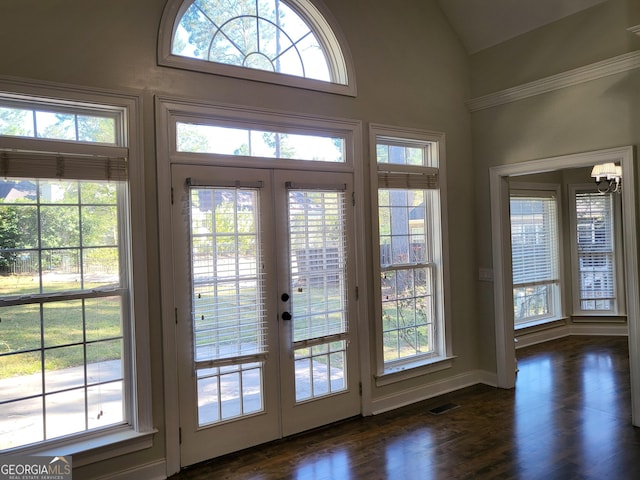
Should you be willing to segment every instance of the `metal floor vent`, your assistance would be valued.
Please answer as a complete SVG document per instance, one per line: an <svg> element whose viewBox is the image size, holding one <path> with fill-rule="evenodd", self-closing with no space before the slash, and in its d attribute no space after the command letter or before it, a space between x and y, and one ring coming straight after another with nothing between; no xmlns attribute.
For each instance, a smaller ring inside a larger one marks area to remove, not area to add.
<svg viewBox="0 0 640 480"><path fill-rule="evenodd" d="M428 412L434 415L440 415L446 412L457 408L461 406L460 405L453 403L448 403L441 405L430 410Z"/></svg>

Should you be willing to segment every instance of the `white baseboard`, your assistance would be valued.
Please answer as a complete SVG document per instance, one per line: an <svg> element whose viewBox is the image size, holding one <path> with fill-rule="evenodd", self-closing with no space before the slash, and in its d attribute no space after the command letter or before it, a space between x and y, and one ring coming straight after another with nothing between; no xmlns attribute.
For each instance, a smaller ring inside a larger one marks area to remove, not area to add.
<svg viewBox="0 0 640 480"><path fill-rule="evenodd" d="M563 325L552 328L539 330L520 334L516 332L516 337L517 341L516 346L517 349L565 337L571 335L571 327L568 325Z"/></svg>
<svg viewBox="0 0 640 480"><path fill-rule="evenodd" d="M497 385L497 375L491 372L479 370L475 370L466 373L438 381L422 385L396 393L378 398L372 401L371 410L374 415L392 410L457 390L480 383L487 384L493 386Z"/></svg>
<svg viewBox="0 0 640 480"><path fill-rule="evenodd" d="M516 347L517 349L561 338L572 335L599 336L628 336L628 327L626 323L616 323L608 324L583 322L585 323L574 323L547 329L538 330L528 333L516 334L517 342Z"/></svg>
<svg viewBox="0 0 640 480"><path fill-rule="evenodd" d="M166 465L164 460L160 460L158 461L134 467L134 468L111 473L107 475L96 478L96 480L138 480L142 479L149 480L164 480L167 478L166 469Z"/></svg>
<svg viewBox="0 0 640 480"><path fill-rule="evenodd" d="M628 325L625 323L601 324L596 324L585 322L583 323L573 323L571 326L571 335L580 335L603 336L628 336Z"/></svg>

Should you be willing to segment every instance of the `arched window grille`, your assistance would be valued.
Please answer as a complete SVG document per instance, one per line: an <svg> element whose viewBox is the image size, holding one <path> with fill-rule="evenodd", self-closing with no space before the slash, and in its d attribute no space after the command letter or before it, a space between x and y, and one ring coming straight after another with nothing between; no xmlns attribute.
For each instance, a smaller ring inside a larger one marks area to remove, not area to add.
<svg viewBox="0 0 640 480"><path fill-rule="evenodd" d="M321 11L308 0L176 0L168 3L164 13L160 32L159 55L160 64L230 76L351 95L355 95L352 67L348 55L344 55L344 42L339 40L340 32L328 22L329 13Z"/></svg>

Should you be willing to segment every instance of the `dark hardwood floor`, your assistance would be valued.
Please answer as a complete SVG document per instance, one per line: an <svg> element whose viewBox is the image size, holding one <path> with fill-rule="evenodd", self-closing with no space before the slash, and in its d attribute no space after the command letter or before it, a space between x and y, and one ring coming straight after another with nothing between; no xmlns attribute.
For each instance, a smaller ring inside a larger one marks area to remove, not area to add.
<svg viewBox="0 0 640 480"><path fill-rule="evenodd" d="M373 417L354 419L214 460L184 470L171 479L253 479L339 480L344 479L527 479L640 479L640 429L631 426L629 373L627 339L620 337L570 337L518 350L519 371L515 390L505 390L479 385ZM436 416L429 410L451 403L458 406Z"/></svg>

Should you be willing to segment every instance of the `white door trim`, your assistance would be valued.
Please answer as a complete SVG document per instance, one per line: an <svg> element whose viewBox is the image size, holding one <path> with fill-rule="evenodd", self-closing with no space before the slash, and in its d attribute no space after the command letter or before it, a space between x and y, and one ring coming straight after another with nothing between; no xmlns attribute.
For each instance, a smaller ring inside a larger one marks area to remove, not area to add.
<svg viewBox="0 0 640 480"><path fill-rule="evenodd" d="M629 146L522 162L510 165L491 167L489 172L490 177L492 243L494 282L494 303L496 352L498 387L511 388L516 385L513 307L511 297L512 286L509 217L508 202L509 198L508 177L559 170L569 168L586 167L605 162L620 162L623 174L622 201L623 205L625 282L629 336L629 351L631 379L632 424L640 427L640 307L637 240L637 216L635 200L635 177L634 148Z"/></svg>
<svg viewBox="0 0 640 480"><path fill-rule="evenodd" d="M186 157L175 152L175 120L177 116L202 117L230 122L263 122L270 125L286 125L293 133L297 130L337 132L345 134L347 141L344 164L331 163L327 168L353 173L356 208L356 245L367 245L366 225L362 122L355 120L226 104L209 104L205 102L165 96L155 96L156 146L159 252L159 269L161 288L160 302L162 325L164 395L166 466L167 477L180 471L180 436L178 387L176 333L174 312L175 306L173 287L174 283L172 259L171 192L171 164L176 163L203 164L224 166L226 161L215 155L201 155L197 158ZM360 374L363 385L362 412L367 415L371 410L370 373L371 369L367 303L368 279L370 275L365 248L356 248L356 282L359 286L358 317L360 364ZM274 159L268 164L274 168L292 168L290 161ZM243 166L260 166L244 159L237 159ZM294 169L308 169L303 165L294 165ZM317 167L309 166L310 176Z"/></svg>

